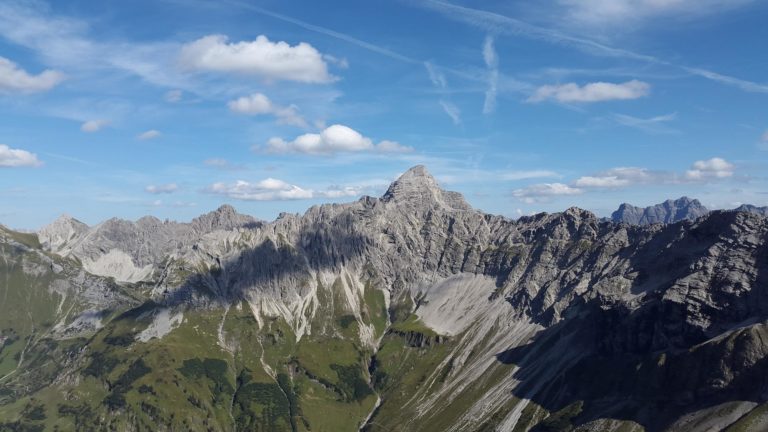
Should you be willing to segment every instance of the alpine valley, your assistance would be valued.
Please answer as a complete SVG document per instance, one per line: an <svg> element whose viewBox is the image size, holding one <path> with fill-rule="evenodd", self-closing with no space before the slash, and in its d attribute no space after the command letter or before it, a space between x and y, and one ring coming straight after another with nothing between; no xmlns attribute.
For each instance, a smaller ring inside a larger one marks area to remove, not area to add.
<svg viewBox="0 0 768 432"><path fill-rule="evenodd" d="M272 222L259 221L225 206L185 224L145 217L135 222L113 219L91 227L65 215L33 235L0 228L0 431L574 431L747 431L768 429L768 221L760 210L707 211L696 201L675 201L649 211L625 205L610 221L578 208L511 219L475 211L460 194L443 190L423 166L415 166L393 183L382 197L311 207L304 215L284 214Z"/></svg>

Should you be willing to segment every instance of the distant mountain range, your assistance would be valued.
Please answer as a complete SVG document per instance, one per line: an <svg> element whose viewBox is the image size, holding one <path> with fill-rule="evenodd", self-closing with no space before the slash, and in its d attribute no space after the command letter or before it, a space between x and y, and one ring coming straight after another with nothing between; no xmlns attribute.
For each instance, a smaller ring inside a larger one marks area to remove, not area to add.
<svg viewBox="0 0 768 432"><path fill-rule="evenodd" d="M768 220L758 211L707 211L695 200L681 199L645 209L622 205L615 223L578 208L511 219L474 210L458 193L443 190L423 166L415 166L396 180L382 197L364 197L352 203L313 206L304 215L284 214L273 222L257 221L226 206L185 224L145 217L134 222L115 219L90 227L66 215L33 235L0 228L0 430L99 431L103 430L202 431L653 431L768 430Z"/></svg>
<svg viewBox="0 0 768 432"><path fill-rule="evenodd" d="M687 197L682 197L674 200L670 199L662 203L646 207L637 207L627 203L623 203L611 216L611 221L639 225L647 225L657 223L663 223L667 224L685 220L694 220L709 213L709 210L696 199L692 199ZM747 212L763 216L768 216L768 207L757 207L752 205L745 204L734 209L734 211Z"/></svg>

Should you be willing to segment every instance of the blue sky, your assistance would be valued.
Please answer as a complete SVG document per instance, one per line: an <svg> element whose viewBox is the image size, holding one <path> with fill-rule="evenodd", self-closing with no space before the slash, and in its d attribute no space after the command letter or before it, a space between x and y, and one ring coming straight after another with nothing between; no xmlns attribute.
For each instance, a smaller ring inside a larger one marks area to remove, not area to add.
<svg viewBox="0 0 768 432"><path fill-rule="evenodd" d="M575 205L606 216L623 201L646 205L682 195L694 196L712 208L730 208L741 203L768 204L765 173L768 166L768 27L768 2L755 0L547 0L539 2L475 1L254 1L250 0L82 1L54 2L9 0L0 6L0 222L15 228L36 229L65 212L93 225L112 216L134 219L146 214L184 221L229 202L240 211L269 220L282 211L300 212L317 203L351 201L364 194L379 196L393 179L413 165L424 163L446 188L461 191L475 208L512 217L539 211L559 211Z"/></svg>

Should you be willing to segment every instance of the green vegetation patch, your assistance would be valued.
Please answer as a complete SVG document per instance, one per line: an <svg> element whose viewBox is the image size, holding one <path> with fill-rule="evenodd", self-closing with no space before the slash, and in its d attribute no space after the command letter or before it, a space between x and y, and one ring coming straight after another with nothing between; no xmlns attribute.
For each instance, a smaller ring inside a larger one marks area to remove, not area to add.
<svg viewBox="0 0 768 432"><path fill-rule="evenodd" d="M134 382L145 375L151 372L151 369L144 363L143 359L138 359L130 365L126 371L110 386L111 390L110 394L105 398L104 403L112 410L120 409L125 407L126 403L124 395L130 390L133 383Z"/></svg>
<svg viewBox="0 0 768 432"><path fill-rule="evenodd" d="M367 382L363 379L359 365L350 365L346 366L337 364L333 364L329 366L337 373L339 379L337 387L343 396L346 402L361 401L373 393Z"/></svg>
<svg viewBox="0 0 768 432"><path fill-rule="evenodd" d="M251 382L251 375L249 371L244 370L238 378L238 388L234 398L233 414L238 430L263 431L263 432L272 431L278 432L295 430L295 423L291 415L291 402L278 383Z"/></svg>
<svg viewBox="0 0 768 432"><path fill-rule="evenodd" d="M210 389L216 400L222 399L222 395L233 395L235 391L232 385L227 378L228 364L224 360L212 358L207 358L202 360L198 358L184 360L182 367L178 369L186 378L196 379L207 378L211 383Z"/></svg>

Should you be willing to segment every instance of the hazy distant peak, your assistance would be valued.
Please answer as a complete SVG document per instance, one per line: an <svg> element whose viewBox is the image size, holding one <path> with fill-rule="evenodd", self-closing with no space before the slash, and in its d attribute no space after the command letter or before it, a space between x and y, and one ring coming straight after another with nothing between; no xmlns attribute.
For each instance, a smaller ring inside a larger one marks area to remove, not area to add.
<svg viewBox="0 0 768 432"><path fill-rule="evenodd" d="M658 204L646 207L637 207L627 203L621 204L617 210L611 214L611 219L615 222L620 222L638 225L646 225L656 223L672 223L684 220L693 220L710 212L699 200L684 196L677 199L670 199Z"/></svg>

